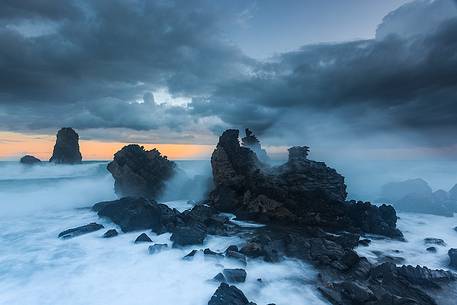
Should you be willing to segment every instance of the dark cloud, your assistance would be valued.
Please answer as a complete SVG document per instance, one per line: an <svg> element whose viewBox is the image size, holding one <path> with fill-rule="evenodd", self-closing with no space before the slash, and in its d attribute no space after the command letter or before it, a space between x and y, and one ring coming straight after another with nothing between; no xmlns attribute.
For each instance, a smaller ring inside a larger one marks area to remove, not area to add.
<svg viewBox="0 0 457 305"><path fill-rule="evenodd" d="M232 13L238 10L217 7L210 1L100 1L62 1L1 2L0 8L0 128L14 130L54 129L64 125L90 129L95 137L101 135L93 130L114 130L108 137L114 137L119 130L131 130L135 133L154 130L165 138L172 134L172 141L200 141L197 134L204 134L207 144L209 131L217 133L224 128L249 126L276 144L287 144L315 138L338 142L352 140L403 136L411 140L447 145L456 143L453 136L457 130L457 40L457 16L449 7L454 7L450 0L418 1L406 5L385 17L374 39L330 44L309 45L295 51L281 54L263 63L248 57L226 40L224 30ZM189 105L166 105L151 93L166 87L170 95L193 100ZM428 10L434 14L430 22L423 17ZM37 31L32 25L41 25Z"/></svg>

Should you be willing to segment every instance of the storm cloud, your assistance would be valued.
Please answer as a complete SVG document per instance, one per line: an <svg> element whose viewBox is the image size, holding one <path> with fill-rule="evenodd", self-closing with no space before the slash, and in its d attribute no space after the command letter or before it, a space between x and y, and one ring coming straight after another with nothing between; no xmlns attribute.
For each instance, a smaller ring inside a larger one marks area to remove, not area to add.
<svg viewBox="0 0 457 305"><path fill-rule="evenodd" d="M400 135L413 135L416 142L444 145L457 144L452 135L457 132L457 8L452 0L416 1L405 5L385 17L373 39L311 45L261 61L249 57L227 39L225 28L230 25L233 10L216 7L208 1L139 1L132 1L39 1L1 1L0 11L0 129L24 131L54 129L67 124L80 129L125 130L144 131L171 136L170 141L207 142L223 128L248 126L278 145L302 142L305 138L323 137L327 140L343 141L346 134L367 139L377 136ZM153 93L165 89L171 97L187 99L188 103L177 105L161 102ZM191 133L207 135L200 139ZM180 137L179 133L188 133L187 137ZM431 19L423 18L430 11Z"/></svg>

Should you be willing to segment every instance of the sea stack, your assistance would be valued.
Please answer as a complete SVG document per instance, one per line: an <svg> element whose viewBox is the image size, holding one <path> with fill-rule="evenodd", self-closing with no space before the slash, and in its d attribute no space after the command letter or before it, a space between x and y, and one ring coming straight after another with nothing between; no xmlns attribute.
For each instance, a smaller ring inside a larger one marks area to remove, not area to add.
<svg viewBox="0 0 457 305"><path fill-rule="evenodd" d="M79 136L73 129L68 127L60 129L57 134L56 144L55 144L52 157L50 158L50 162L54 162L60 164L76 164L81 163L82 157L79 148Z"/></svg>
<svg viewBox="0 0 457 305"><path fill-rule="evenodd" d="M154 199L161 195L165 188L165 182L173 176L176 172L176 164L172 161L168 160L167 157L162 155L157 149L145 150L144 147L134 144L130 144L115 153L113 161L108 164L107 169L112 175L115 181L115 192L120 196L141 196L150 199Z"/></svg>
<svg viewBox="0 0 457 305"><path fill-rule="evenodd" d="M41 160L31 155L25 155L20 159L20 163L26 165L31 165L40 164L41 162Z"/></svg>

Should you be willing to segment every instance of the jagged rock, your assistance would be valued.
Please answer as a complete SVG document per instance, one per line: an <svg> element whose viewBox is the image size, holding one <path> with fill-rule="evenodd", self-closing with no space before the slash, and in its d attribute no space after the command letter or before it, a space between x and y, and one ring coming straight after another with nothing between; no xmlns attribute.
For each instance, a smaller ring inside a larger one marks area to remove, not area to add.
<svg viewBox="0 0 457 305"><path fill-rule="evenodd" d="M96 223L92 223L74 228L68 229L60 233L59 233L58 237L63 239L67 239L75 237L81 235L93 232L101 229L105 227L104 226Z"/></svg>
<svg viewBox="0 0 457 305"><path fill-rule="evenodd" d="M456 248L452 248L448 250L448 255L450 259L449 266L454 267L452 268L457 268L457 250Z"/></svg>
<svg viewBox="0 0 457 305"><path fill-rule="evenodd" d="M109 229L111 230L106 231L102 237L105 238L111 238L117 236L118 234L117 230L113 229Z"/></svg>
<svg viewBox="0 0 457 305"><path fill-rule="evenodd" d="M140 243L147 243L152 242L152 241L147 234L143 233L141 234L136 238L134 242L135 244Z"/></svg>
<svg viewBox="0 0 457 305"><path fill-rule="evenodd" d="M351 205L344 202L347 195L343 177L333 169L328 167L322 162L317 162L307 159L308 147L294 147L289 150L290 157L288 162L280 166L274 167L268 167L260 162L254 152L248 148L240 145L238 138L239 130L229 129L222 134L211 158L211 162L215 188L210 194L209 203L218 211L234 213L239 219L253 220L266 223L296 224L343 229L361 229L368 233L382 234L393 237L402 237L401 233L396 228L396 214L393 208L386 206L377 207L370 204Z"/></svg>
<svg viewBox="0 0 457 305"><path fill-rule="evenodd" d="M167 206L163 204L159 204L154 201L139 197L125 197L118 200L102 202L95 204L92 209L97 212L100 217L106 217L121 227L121 231L125 232L150 229L154 232L160 234L167 231L174 226L177 216L179 212L171 209Z"/></svg>
<svg viewBox="0 0 457 305"><path fill-rule="evenodd" d="M263 162L267 162L270 160L267 154L265 149L262 149L260 142L258 139L249 128L245 128L245 135L246 136L241 139L242 142L242 146L246 147L250 149L256 154L258 159Z"/></svg>
<svg viewBox="0 0 457 305"><path fill-rule="evenodd" d="M123 196L142 196L150 199L154 199L164 191L166 181L174 175L177 167L173 161L168 160L166 156L162 156L156 148L148 151L142 146L132 144L123 147L120 151L116 152L114 156L114 160L108 164L107 168L111 173L115 181L115 190L118 195Z"/></svg>
<svg viewBox="0 0 457 305"><path fill-rule="evenodd" d="M444 240L443 239L435 238L424 238L424 242L427 246L429 244L442 246L446 246L446 244Z"/></svg>
<svg viewBox="0 0 457 305"><path fill-rule="evenodd" d="M214 275L213 281L226 283L227 281L225 277L222 273L218 273L215 277Z"/></svg>
<svg viewBox="0 0 457 305"><path fill-rule="evenodd" d="M79 135L71 128L63 128L58 131L57 136L56 143L54 147L53 154L49 161L61 164L74 164L81 163L82 157L79 148Z"/></svg>
<svg viewBox="0 0 457 305"><path fill-rule="evenodd" d="M206 227L200 223L196 223L191 225L185 225L176 227L170 239L174 242L172 246L185 246L189 245L202 244L207 234Z"/></svg>
<svg viewBox="0 0 457 305"><path fill-rule="evenodd" d="M224 269L222 273L227 281L227 282L232 283L238 283L245 282L247 274L245 270L243 269L235 268L237 269Z"/></svg>
<svg viewBox="0 0 457 305"><path fill-rule="evenodd" d="M25 155L20 159L20 163L23 164L28 165L32 165L41 164L41 160L31 155Z"/></svg>
<svg viewBox="0 0 457 305"><path fill-rule="evenodd" d="M221 283L213 295L207 305L254 305L256 304L248 301L248 300L241 290L234 286L230 286L225 283Z"/></svg>
<svg viewBox="0 0 457 305"><path fill-rule="evenodd" d="M167 244L155 244L148 247L148 249L149 254L151 254L151 255L159 252L169 247L168 246Z"/></svg>

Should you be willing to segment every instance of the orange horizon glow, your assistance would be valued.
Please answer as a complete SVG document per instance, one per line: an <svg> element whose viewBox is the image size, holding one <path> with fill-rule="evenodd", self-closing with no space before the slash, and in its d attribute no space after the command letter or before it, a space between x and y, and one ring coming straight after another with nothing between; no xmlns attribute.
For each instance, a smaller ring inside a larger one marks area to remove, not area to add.
<svg viewBox="0 0 457 305"><path fill-rule="evenodd" d="M0 132L0 159L5 160L17 160L27 154L35 156L43 161L47 161L51 157L55 141L55 135L28 135L12 132ZM173 160L188 160L209 159L214 146L210 145L186 144L152 144L138 144L143 146L147 149L157 148L162 154ZM80 150L84 160L112 160L114 154L124 146L133 143L113 142L107 142L92 140L79 140Z"/></svg>

